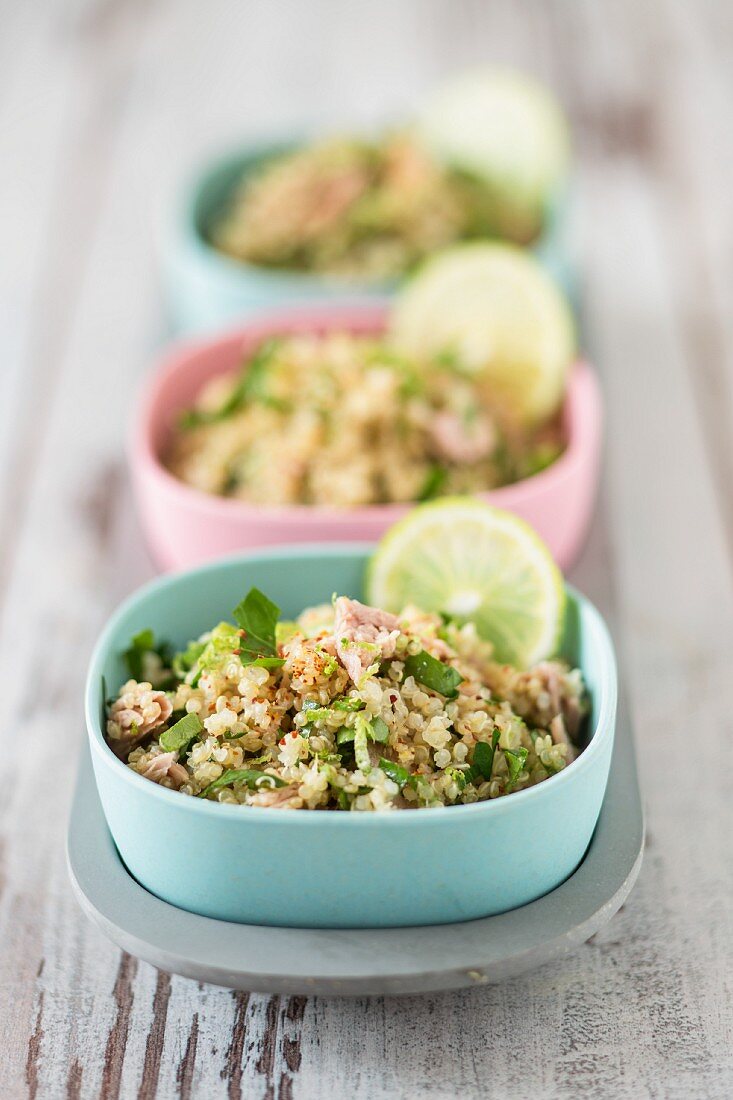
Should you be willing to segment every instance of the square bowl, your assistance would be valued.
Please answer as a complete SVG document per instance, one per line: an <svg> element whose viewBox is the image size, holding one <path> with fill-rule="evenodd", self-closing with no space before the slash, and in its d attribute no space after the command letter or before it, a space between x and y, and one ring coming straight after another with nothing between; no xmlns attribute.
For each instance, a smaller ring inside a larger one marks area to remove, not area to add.
<svg viewBox="0 0 733 1100"><path fill-rule="evenodd" d="M313 928L377 928L457 922L504 912L539 898L562 883L581 862L598 819L608 777L616 720L617 679L613 647L601 616L585 598L570 589L563 654L582 669L592 701L588 744L573 763L542 783L499 799L470 805L374 813L310 811L234 807L181 795L142 778L116 758L104 740L105 695L127 679L121 655L133 634L147 627L179 646L227 615L252 584L264 590L291 618L308 605L329 600L333 590L359 598L370 549L362 545L294 546L215 562L194 571L160 578L132 595L111 618L92 656L86 692L86 715L94 772L103 811L120 856L131 875L152 894L182 909L231 922Z"/></svg>

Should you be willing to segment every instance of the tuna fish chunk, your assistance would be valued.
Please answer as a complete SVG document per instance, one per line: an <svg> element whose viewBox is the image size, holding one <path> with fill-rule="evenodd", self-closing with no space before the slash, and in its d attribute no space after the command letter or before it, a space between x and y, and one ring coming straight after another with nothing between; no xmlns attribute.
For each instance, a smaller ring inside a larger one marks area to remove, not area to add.
<svg viewBox="0 0 733 1100"><path fill-rule="evenodd" d="M115 754L124 759L126 754L148 735L168 721L172 713L172 703L164 692L153 689L150 683L130 680L123 687L118 698L111 706L107 726L108 741Z"/></svg>
<svg viewBox="0 0 733 1100"><path fill-rule="evenodd" d="M179 787L188 780L188 774L184 766L177 762L175 752L165 752L154 757L141 774L146 778L158 783L165 777L168 777Z"/></svg>
<svg viewBox="0 0 733 1100"><path fill-rule="evenodd" d="M337 655L353 681L357 685L370 665L394 655L396 643L400 633L399 621L394 615L345 597L339 597L335 604L335 620L334 631Z"/></svg>

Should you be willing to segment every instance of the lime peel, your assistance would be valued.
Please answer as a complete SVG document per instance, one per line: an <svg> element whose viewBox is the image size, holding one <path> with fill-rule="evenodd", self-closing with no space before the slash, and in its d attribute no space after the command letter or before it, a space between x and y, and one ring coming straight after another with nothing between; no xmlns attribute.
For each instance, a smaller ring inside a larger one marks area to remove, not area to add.
<svg viewBox="0 0 733 1100"><path fill-rule="evenodd" d="M398 613L409 602L428 612L444 612L459 623L473 621L480 636L493 643L495 659L525 668L555 653L561 641L565 612L565 590L562 576L544 543L529 525L516 516L471 497L452 497L418 506L388 532L378 546L367 568L366 593L371 604Z"/></svg>

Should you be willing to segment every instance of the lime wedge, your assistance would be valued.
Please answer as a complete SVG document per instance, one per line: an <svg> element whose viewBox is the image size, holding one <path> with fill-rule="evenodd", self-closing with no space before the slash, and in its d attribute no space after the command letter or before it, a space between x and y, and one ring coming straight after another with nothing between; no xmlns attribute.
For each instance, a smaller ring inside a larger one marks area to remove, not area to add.
<svg viewBox="0 0 733 1100"><path fill-rule="evenodd" d="M551 195L563 182L567 174L570 144L568 130L562 109L548 90L528 76L511 70L484 68L467 72L440 88L427 103L417 120L416 135L421 144L438 160L485 181L497 195L502 196L518 209L524 208L528 215L544 211Z"/></svg>
<svg viewBox="0 0 733 1100"><path fill-rule="evenodd" d="M474 622L479 635L493 644L495 659L523 669L555 653L561 640L565 608L565 590L562 577L544 543L522 519L473 498L456 496L417 507L391 529L380 542L368 566L366 582L367 600L374 606L397 613L410 603L424 610L445 613L459 623Z"/></svg>
<svg viewBox="0 0 733 1100"><path fill-rule="evenodd" d="M393 341L401 351L422 361L447 353L485 384L489 396L504 406L506 414L522 425L533 426L555 413L562 401L568 370L575 356L575 332L571 311L560 290L531 255L511 245L485 242L454 246L433 258L406 284L393 303L390 324Z"/></svg>

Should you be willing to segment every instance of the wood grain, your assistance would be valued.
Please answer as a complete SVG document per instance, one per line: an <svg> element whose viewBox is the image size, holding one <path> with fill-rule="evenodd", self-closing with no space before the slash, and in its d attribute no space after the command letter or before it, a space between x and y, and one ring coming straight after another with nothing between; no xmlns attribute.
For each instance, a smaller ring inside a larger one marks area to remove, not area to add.
<svg viewBox="0 0 733 1100"><path fill-rule="evenodd" d="M730 670L733 663L732 587L733 145L731 138L733 9L714 0L527 0L480 0L250 1L59 0L46 4L4 4L0 56L0 340L0 666L5 694L3 761L9 780L0 808L0 1054L2 1098L255 1097L303 1100L319 1097L581 1097L716 1100L733 1094L732 805ZM610 925L568 960L509 983L446 996L343 1001L236 994L161 974L121 954L81 917L67 885L62 843L82 725L80 702L85 666L96 631L117 599L152 573L133 514L123 461L124 436L135 388L165 334L156 266L177 188L189 166L232 139L294 129L372 123L405 112L444 73L488 58L527 67L555 85L571 112L576 137L584 324L589 352L601 371L609 412L605 481L589 546L573 577L612 621L638 734L639 760L649 822L649 845L638 887Z"/></svg>

